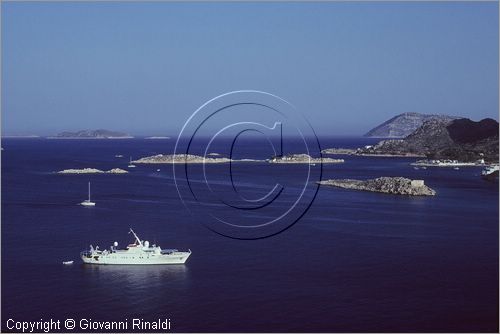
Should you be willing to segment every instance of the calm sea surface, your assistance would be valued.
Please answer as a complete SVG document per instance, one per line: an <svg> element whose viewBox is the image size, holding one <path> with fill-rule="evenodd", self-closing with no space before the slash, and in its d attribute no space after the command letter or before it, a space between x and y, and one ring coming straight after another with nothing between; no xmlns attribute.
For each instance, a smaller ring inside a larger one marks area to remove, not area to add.
<svg viewBox="0 0 500 334"><path fill-rule="evenodd" d="M179 198L170 166L139 165L127 175L55 175L54 171L71 168L127 169L129 157L137 158L148 155L173 152L174 140L77 140L3 139L1 193L2 331L7 331L6 321L11 318L18 321L74 318L101 321L120 321L133 318L152 320L170 318L173 331L332 331L401 331L498 332L498 253L499 199L498 184L481 180L479 168L414 170L409 164L415 159L393 158L345 157L345 164L323 165L323 178L369 178L383 176L401 176L423 180L438 193L436 197L415 198L321 187L310 209L298 223L274 237L249 241L226 238L211 232L189 213ZM160 266L95 266L82 264L78 253L92 244L107 247L117 240L122 246L132 240L127 231L132 226L140 236L165 248L191 249L193 253L186 265ZM235 172L237 186L250 197L259 195L280 177L284 183L300 185L300 166L257 164L239 164ZM353 147L370 144L376 140L353 138L320 138L322 147ZM257 142L241 142L240 152L256 157L270 156L269 147ZM92 198L98 204L94 209L76 205L87 197L87 181L92 181ZM209 167L215 176L226 167L214 165ZM64 260L76 260L73 266L61 265Z"/></svg>

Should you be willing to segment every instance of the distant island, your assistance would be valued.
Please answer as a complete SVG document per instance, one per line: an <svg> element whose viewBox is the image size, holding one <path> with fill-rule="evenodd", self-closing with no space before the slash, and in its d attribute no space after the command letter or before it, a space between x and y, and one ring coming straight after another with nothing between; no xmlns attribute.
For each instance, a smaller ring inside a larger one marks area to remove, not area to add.
<svg viewBox="0 0 500 334"><path fill-rule="evenodd" d="M402 113L388 120L372 129L365 134L364 137L381 138L403 138L411 134L425 122L429 120L448 121L461 118L457 116L411 113Z"/></svg>
<svg viewBox="0 0 500 334"><path fill-rule="evenodd" d="M3 135L0 137L5 138L27 138L25 139L32 138L40 138L40 136L38 135Z"/></svg>
<svg viewBox="0 0 500 334"><path fill-rule="evenodd" d="M336 179L321 181L317 183L324 185L349 189L393 194L417 196L433 196L437 193L432 189L425 185L424 180L413 180L402 177L381 177L379 178L366 180L344 179Z"/></svg>
<svg viewBox="0 0 500 334"><path fill-rule="evenodd" d="M119 168L115 168L108 171L105 171L93 168L84 168L82 169L69 169L58 171L57 174L99 174L103 173L110 174L125 174L129 172L127 171Z"/></svg>
<svg viewBox="0 0 500 334"><path fill-rule="evenodd" d="M343 159L321 158L314 158L306 154L291 154L283 156L274 157L267 162L274 163L279 163L292 164L296 163L301 164L308 163L312 164L321 163L343 163L344 161Z"/></svg>
<svg viewBox="0 0 500 334"><path fill-rule="evenodd" d="M75 132L64 131L60 133L55 136L48 137L46 138L53 139L123 139L134 138L134 137L126 133L101 129L96 130L83 130Z"/></svg>

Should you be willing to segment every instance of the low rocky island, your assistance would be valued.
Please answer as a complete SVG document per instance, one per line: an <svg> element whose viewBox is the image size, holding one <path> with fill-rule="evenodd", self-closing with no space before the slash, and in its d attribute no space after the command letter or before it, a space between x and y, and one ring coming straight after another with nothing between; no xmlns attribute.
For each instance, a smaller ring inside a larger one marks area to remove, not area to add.
<svg viewBox="0 0 500 334"><path fill-rule="evenodd" d="M356 154L357 150L358 149L342 148L329 148L321 151L321 153L325 154L340 155L351 155Z"/></svg>
<svg viewBox="0 0 500 334"><path fill-rule="evenodd" d="M425 185L424 180L413 180L402 177L381 177L379 178L366 180L344 179L336 179L321 181L317 183L324 185L338 187L346 189L350 189L383 193L416 196L433 196L437 193L432 189Z"/></svg>
<svg viewBox="0 0 500 334"><path fill-rule="evenodd" d="M206 157L202 156L187 154L161 154L145 157L132 161L132 163L143 164L160 164L183 163L217 163L240 162L259 162L280 163L314 164L317 163L343 163L344 159L320 158L314 158L306 154L292 154L284 156L271 158L267 160L245 159L231 159L223 156L218 153L209 153Z"/></svg>
<svg viewBox="0 0 500 334"><path fill-rule="evenodd" d="M129 139L134 137L126 133L101 129L96 130L82 130L74 132L66 131L59 133L57 135L46 137L49 139Z"/></svg>
<svg viewBox="0 0 500 334"><path fill-rule="evenodd" d="M222 157L223 158L219 158L205 157L196 155L186 154L169 154L167 155L160 154L152 156L145 157L131 162L133 163L142 164L160 164L183 163L226 163L232 161L231 159Z"/></svg>
<svg viewBox="0 0 500 334"><path fill-rule="evenodd" d="M314 158L306 154L292 154L283 156L276 157L272 157L274 158L267 160L271 163L286 163L291 164L295 163L299 164L310 163L308 164L323 163L343 163L344 161L343 159L323 158Z"/></svg>
<svg viewBox="0 0 500 334"><path fill-rule="evenodd" d="M343 148L330 148L322 150L322 154L337 155L348 155L367 156L390 157L424 157L426 155L409 152L394 152L380 153L377 149L379 144L386 141L382 141L376 145L368 145L364 147L355 149ZM395 142L398 140L390 140L390 142Z"/></svg>
<svg viewBox="0 0 500 334"><path fill-rule="evenodd" d="M415 162L410 164L411 165L419 167L423 166L424 167L467 167L486 166L484 159L481 159L475 162L463 162L456 160L452 160L447 159L443 160L419 160Z"/></svg>
<svg viewBox="0 0 500 334"><path fill-rule="evenodd" d="M93 168L84 168L82 169L68 169L56 172L58 173L56 174L125 174L129 172L127 171L119 168L115 168L108 171L105 171Z"/></svg>

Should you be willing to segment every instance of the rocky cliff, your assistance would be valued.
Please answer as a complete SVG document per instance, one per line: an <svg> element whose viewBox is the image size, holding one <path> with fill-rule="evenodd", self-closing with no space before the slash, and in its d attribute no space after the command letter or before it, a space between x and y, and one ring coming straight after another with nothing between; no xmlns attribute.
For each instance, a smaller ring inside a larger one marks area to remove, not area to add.
<svg viewBox="0 0 500 334"><path fill-rule="evenodd" d="M468 119L457 119L453 120L439 119L431 119L424 122L419 128L402 140L385 140L367 149L362 149L360 153L371 154L391 154L398 155L407 154L424 155L429 158L434 159L450 159L462 161L475 161L479 159L484 159L489 162L498 162L498 154L499 126L498 122L492 119L485 119L479 122L475 122Z"/></svg>

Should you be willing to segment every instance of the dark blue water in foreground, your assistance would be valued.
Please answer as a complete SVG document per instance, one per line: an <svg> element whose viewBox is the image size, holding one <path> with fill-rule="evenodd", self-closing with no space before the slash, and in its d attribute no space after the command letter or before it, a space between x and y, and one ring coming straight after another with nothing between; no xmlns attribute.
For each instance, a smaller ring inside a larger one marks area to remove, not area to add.
<svg viewBox="0 0 500 334"><path fill-rule="evenodd" d="M3 139L2 144L2 331L7 331L6 321L11 318L17 321L82 318L104 321L122 321L126 318L171 319L172 331L281 331L334 332L371 331L498 332L498 184L482 181L479 168L414 170L408 163L415 159L390 158L345 157L345 164L323 166L323 178L369 178L383 176L402 176L421 179L438 192L436 197L415 198L321 187L311 208L300 221L281 234L261 240L245 241L226 238L209 231L190 214L180 200L173 180L171 167L140 165L128 175L56 175L51 172L67 168L126 168L129 158L173 152L173 140L117 140L111 141L19 139ZM140 236L167 248L191 249L193 254L185 266L91 266L82 264L77 255L90 244L106 247L116 240L122 245L130 241L128 227L133 227ZM279 177L293 186L301 166L238 165L236 182L248 196L258 195ZM322 147L352 147L372 143L373 140L350 138L321 138ZM85 198L89 179L97 206L91 209L75 205ZM269 154L268 147L248 143L240 149L256 156ZM61 261L76 260L73 266L62 266ZM212 171L224 170L222 165L213 165Z"/></svg>

